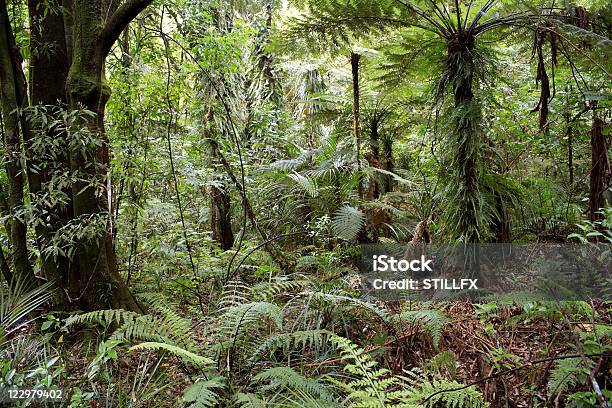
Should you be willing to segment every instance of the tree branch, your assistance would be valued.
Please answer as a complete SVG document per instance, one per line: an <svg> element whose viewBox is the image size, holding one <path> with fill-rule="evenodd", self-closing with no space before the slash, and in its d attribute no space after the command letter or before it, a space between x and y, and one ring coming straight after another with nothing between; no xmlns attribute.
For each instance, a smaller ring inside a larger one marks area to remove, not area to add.
<svg viewBox="0 0 612 408"><path fill-rule="evenodd" d="M130 22L142 12L147 6L151 4L153 0L126 0L121 4L108 21L102 31L100 38L101 40L102 54L105 58L110 51L111 48L120 35Z"/></svg>

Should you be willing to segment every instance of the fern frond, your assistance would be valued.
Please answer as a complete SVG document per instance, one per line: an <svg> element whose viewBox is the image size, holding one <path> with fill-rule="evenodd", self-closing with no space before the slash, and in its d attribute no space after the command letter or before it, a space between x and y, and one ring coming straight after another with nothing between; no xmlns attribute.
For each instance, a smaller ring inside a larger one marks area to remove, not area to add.
<svg viewBox="0 0 612 408"><path fill-rule="evenodd" d="M259 396L252 393L236 393L233 398L235 406L239 408L267 408L270 406L267 401L262 400Z"/></svg>
<svg viewBox="0 0 612 408"><path fill-rule="evenodd" d="M405 402L408 395L404 390L398 391L392 389L400 385L402 379L390 375L390 371L386 369L376 369L377 363L364 350L353 343L349 340L340 336L333 335L328 339L338 350L343 361L348 362L344 370L353 376L354 380L346 383L330 378L329 381L345 391L348 395L347 398L351 403L350 407L381 407L388 406L401 402Z"/></svg>
<svg viewBox="0 0 612 408"><path fill-rule="evenodd" d="M310 283L306 280L284 280L276 279L270 282L264 282L256 284L252 288L252 294L253 300L262 300L269 301L280 295L285 295L297 292L297 291L302 290Z"/></svg>
<svg viewBox="0 0 612 408"><path fill-rule="evenodd" d="M101 310L85 313L78 315L72 315L66 319L65 324L69 326L77 324L94 323L105 325L115 324L119 325L130 322L143 315L137 313L120 309L109 309L107 310Z"/></svg>
<svg viewBox="0 0 612 408"><path fill-rule="evenodd" d="M419 388L418 393L422 400L426 399L431 396L427 402L426 407L434 407L442 405L451 408L467 407L474 408L484 408L490 406L484 399L483 395L473 386L462 388L462 384L455 381L450 381L434 380L432 381L425 381L421 383ZM458 388L462 389L456 390Z"/></svg>
<svg viewBox="0 0 612 408"><path fill-rule="evenodd" d="M456 356L453 351L447 350L439 353L427 362L424 367L424 370L433 374L440 375L445 371L449 373L451 378L454 378L456 376L457 366Z"/></svg>
<svg viewBox="0 0 612 408"><path fill-rule="evenodd" d="M210 367L216 363L212 359L202 356L196 354L177 346L165 343L155 342L145 342L133 346L129 348L129 351L144 350L164 350L181 359L184 363L203 368Z"/></svg>
<svg viewBox="0 0 612 408"><path fill-rule="evenodd" d="M277 350L281 349L285 355L291 350L305 349L308 348L317 350L321 348L325 342L327 337L333 333L326 330L305 330L286 333L282 333L271 335L265 341L259 345L250 358L251 361L257 361L267 355L271 357Z"/></svg>
<svg viewBox="0 0 612 408"><path fill-rule="evenodd" d="M389 317L387 310L378 305L361 299L348 296L347 292L343 291L324 292L320 291L304 291L301 295L308 299L308 304L312 307L327 308L337 310L346 310L357 309L367 311L378 317L383 321L387 321Z"/></svg>
<svg viewBox="0 0 612 408"><path fill-rule="evenodd" d="M213 389L222 388L225 386L223 377L215 377L205 381L198 381L186 389L183 394L183 400L187 402L191 402L190 408L207 408L217 406L219 403L219 396Z"/></svg>
<svg viewBox="0 0 612 408"><path fill-rule="evenodd" d="M219 305L222 309L240 305L249 302L250 298L251 288L242 282L234 280L229 282L224 286L222 294L220 300Z"/></svg>
<svg viewBox="0 0 612 408"><path fill-rule="evenodd" d="M563 359L558 361L554 369L551 373L547 386L548 392L551 396L556 396L566 391L578 383L578 377L585 374L584 367L581 358L569 358L567 359Z"/></svg>
<svg viewBox="0 0 612 408"><path fill-rule="evenodd" d="M308 378L297 372L290 367L284 366L269 368L253 378L255 382L270 381L270 388L286 388L294 390L299 390L309 395L324 399L328 401L333 401L332 395L323 384L314 379Z"/></svg>
<svg viewBox="0 0 612 408"><path fill-rule="evenodd" d="M442 311L435 309L427 309L423 310L409 310L403 311L398 315L394 315L391 320L399 323L408 321L413 324L419 324L430 334L433 343L435 347L438 347L441 337L444 325L447 320L446 316Z"/></svg>

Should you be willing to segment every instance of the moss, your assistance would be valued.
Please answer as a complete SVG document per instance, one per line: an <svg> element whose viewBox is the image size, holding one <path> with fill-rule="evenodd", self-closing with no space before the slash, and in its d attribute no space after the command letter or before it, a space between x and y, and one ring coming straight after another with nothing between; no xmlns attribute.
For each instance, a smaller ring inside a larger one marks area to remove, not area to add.
<svg viewBox="0 0 612 408"><path fill-rule="evenodd" d="M92 76L76 72L74 66L68 76L67 86L67 90L72 102L74 103L78 102L83 103L86 107L95 111L100 98L102 85L100 80Z"/></svg>

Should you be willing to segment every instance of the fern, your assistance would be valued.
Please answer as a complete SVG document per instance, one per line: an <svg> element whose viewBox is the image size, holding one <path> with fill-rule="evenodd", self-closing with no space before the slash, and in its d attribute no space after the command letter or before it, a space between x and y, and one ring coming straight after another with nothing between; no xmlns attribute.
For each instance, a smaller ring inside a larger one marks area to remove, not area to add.
<svg viewBox="0 0 612 408"><path fill-rule="evenodd" d="M244 408L267 408L270 406L267 402L263 400L258 396L254 394L250 393L238 393L234 395L234 403L237 407Z"/></svg>
<svg viewBox="0 0 612 408"><path fill-rule="evenodd" d="M65 322L67 326L78 324L93 323L97 323L105 325L115 324L120 325L126 322L131 321L141 315L135 312L127 311L120 309L110 309L108 310L100 310L77 315L73 315L67 318Z"/></svg>
<svg viewBox="0 0 612 408"><path fill-rule="evenodd" d="M285 355L291 350L303 349L307 348L316 349L320 349L323 345L326 339L331 333L326 330L305 330L286 333L282 333L271 335L263 342L257 348L250 358L251 361L258 361L266 355L272 356L277 350L281 349Z"/></svg>
<svg viewBox="0 0 612 408"><path fill-rule="evenodd" d="M225 333L236 336L247 329L249 326L258 325L264 320L268 321L277 328L282 328L283 324L283 318L281 309L276 305L272 303L260 301L261 302L251 302L230 307L223 310L222 318L224 323L223 329Z"/></svg>
<svg viewBox="0 0 612 408"><path fill-rule="evenodd" d="M270 381L269 387L287 389L300 391L308 395L331 402L335 399L326 387L316 380L308 378L298 373L290 367L282 366L271 368L255 376L254 381L257 382Z"/></svg>
<svg viewBox="0 0 612 408"><path fill-rule="evenodd" d="M227 308L233 306L237 306L246 303L250 300L251 288L240 281L230 281L224 286L222 295L219 304L222 309Z"/></svg>
<svg viewBox="0 0 612 408"><path fill-rule="evenodd" d="M566 391L576 385L580 381L579 379L586 374L584 366L580 358L570 358L564 359L558 361L554 369L551 373L547 386L548 392L551 396L556 396Z"/></svg>
<svg viewBox="0 0 612 408"><path fill-rule="evenodd" d="M335 291L330 293L317 291L309 291L303 293L309 300L309 304L313 302L319 302L336 309L354 308L368 311L377 316L383 321L387 321L389 317L387 310L373 303L349 296L343 291Z"/></svg>
<svg viewBox="0 0 612 408"><path fill-rule="evenodd" d="M453 379L456 375L457 367L456 354L452 351L448 350L439 353L426 363L424 367L425 370L433 374L440 375L447 371Z"/></svg>
<svg viewBox="0 0 612 408"><path fill-rule="evenodd" d="M269 301L280 295L286 295L303 289L308 284L308 280L281 280L277 278L271 282L266 282L257 284L252 287L253 300L262 300Z"/></svg>
<svg viewBox="0 0 612 408"><path fill-rule="evenodd" d="M356 378L348 383L343 383L333 379L329 380L347 393L347 399L351 401L351 407L381 407L406 401L409 395L405 389L393 390L401 384L401 378L390 376L390 371L386 369L376 369L377 363L363 350L349 340L333 334L329 339L336 347L339 350L342 360L349 363L343 369Z"/></svg>
<svg viewBox="0 0 612 408"><path fill-rule="evenodd" d="M488 403L484 399L483 395L473 386L462 389L463 385L455 381L437 380L430 381L420 378L421 382L418 389L414 394L422 401L427 400L425 407L435 407L441 404L446 407L451 408L481 408L488 407Z"/></svg>
<svg viewBox="0 0 612 408"><path fill-rule="evenodd" d="M120 309L101 310L78 315L73 315L66 320L66 326L87 323L97 323L108 326L113 324L119 326L108 339L129 342L136 340L147 340L161 342L165 342L189 348L195 347L195 343L191 340L190 332L191 326L189 321L181 317L170 309L161 307L157 312L160 315L144 315Z"/></svg>
<svg viewBox="0 0 612 408"><path fill-rule="evenodd" d="M266 302L250 302L223 309L219 320L222 322L221 331L222 340L215 344L214 349L219 352L226 350L232 353L240 352L245 354L249 352L251 343L250 339L261 336L261 329L282 329L283 323L283 315L281 310L277 305Z"/></svg>
<svg viewBox="0 0 612 408"><path fill-rule="evenodd" d="M377 368L377 363L362 349L347 339L334 335L329 338L340 352L342 360L348 362L344 370L351 375L352 381L344 383L334 379L329 380L347 393L347 400L351 401L350 407L382 407L389 406L416 407L432 407L441 404L446 407L462 407L483 408L488 406L481 393L473 386L463 388L461 384L454 381L441 380L435 379L430 381L418 368L406 372L407 377L392 376L390 370Z"/></svg>
<svg viewBox="0 0 612 408"><path fill-rule="evenodd" d="M224 388L224 377L215 377L205 381L198 381L186 389L183 394L183 400L186 402L191 402L190 408L205 408L217 406L219 403L219 395L213 390L219 388Z"/></svg>
<svg viewBox="0 0 612 408"><path fill-rule="evenodd" d="M393 316L391 320L399 323L403 321L407 321L411 323L420 325L430 334L433 343L435 347L438 347L446 320L447 320L445 315L442 311L434 309L427 309L423 310L411 310L403 311L398 315Z"/></svg>
<svg viewBox="0 0 612 408"><path fill-rule="evenodd" d="M214 361L207 357L201 356L179 347L170 344L157 342L145 342L129 347L129 351L144 350L163 350L168 352L179 358L185 363L202 368L206 368L213 365Z"/></svg>

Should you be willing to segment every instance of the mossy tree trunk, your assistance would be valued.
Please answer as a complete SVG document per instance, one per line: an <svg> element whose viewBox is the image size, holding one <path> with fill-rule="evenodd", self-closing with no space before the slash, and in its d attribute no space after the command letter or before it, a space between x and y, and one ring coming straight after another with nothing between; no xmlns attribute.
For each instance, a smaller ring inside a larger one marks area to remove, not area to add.
<svg viewBox="0 0 612 408"><path fill-rule="evenodd" d="M211 201L210 214L210 225L212 233L212 239L220 244L221 248L226 251L232 248L234 244L234 236L231 223L231 204L230 193L227 191L228 187L226 184L221 188L213 184L210 187L210 197ZM211 163L215 168L219 166L219 148L217 143L211 134L210 144L211 156Z"/></svg>
<svg viewBox="0 0 612 408"><path fill-rule="evenodd" d="M56 256L45 255L45 247L50 243L53 236L59 229L68 224L72 214L71 189L67 187L61 190L61 200L50 202L46 196L58 196L57 192L49 191L48 187L54 176L59 176L69 168L69 163L67 138L60 129L50 128L39 134L34 132L28 137L24 137L28 162L28 178L31 201L38 221L34 223L39 249L41 253L41 268L44 276L48 279L63 282L67 280L69 270L72 266L68 256L60 254ZM54 106L63 106L67 105L66 90L66 82L70 63L64 19L64 14L57 10L45 11L45 0L28 0L28 9L31 28L30 39L29 86L30 102L32 106L43 105L48 109ZM58 300L68 307L65 298L60 296ZM55 149L51 144L51 140L56 145Z"/></svg>
<svg viewBox="0 0 612 408"><path fill-rule="evenodd" d="M353 102L352 110L353 112L353 130L355 141L357 171L361 174L361 148L360 125L360 98L359 75L359 65L361 56L355 52L351 52L350 57L352 82ZM361 176L359 174L358 191L359 198L363 198L364 194Z"/></svg>
<svg viewBox="0 0 612 408"><path fill-rule="evenodd" d="M27 228L24 219L24 187L21 133L24 129L25 121L22 121L22 110L25 106L25 81L21 67L21 58L14 40L5 0L0 0L0 106L3 123L3 133L7 156L4 160L8 179L8 208L10 212L10 231L9 238L11 246L11 258L15 274L19 278L33 283L34 277L28 254L27 237Z"/></svg>
<svg viewBox="0 0 612 408"><path fill-rule="evenodd" d="M452 148L451 170L453 174L454 181L451 186L454 201L458 207L457 214L448 218L455 222L456 231L463 242L474 243L479 242L480 236L479 214L481 207L479 196L479 181L480 177L478 163L481 158L481 145L478 123L480 116L479 104L474 100L473 85L475 69L474 55L475 47L474 38L470 37L464 38L460 36L448 45L448 72L454 73L451 82L454 99L454 106L451 123L450 135Z"/></svg>
<svg viewBox="0 0 612 408"><path fill-rule="evenodd" d="M608 144L606 137L603 133L604 125L604 121L597 112L597 101L593 101L590 106L593 114L593 118L591 130L591 167L589 181L589 212L591 221L597 221L604 217L600 210L605 206L604 193L609 187L612 179L612 175L608 150Z"/></svg>
<svg viewBox="0 0 612 408"><path fill-rule="evenodd" d="M75 256L63 263L57 262L51 267L42 267L48 278L58 280L66 307L93 310L112 307L133 310L140 309L117 270L108 221L108 185L109 155L108 145L104 132L104 109L110 93L104 79L104 64L111 47L128 24L153 1L151 0L128 0L109 4L102 0L76 0L63 2L64 14L43 13L43 1L30 0L28 4L31 18L32 57L30 93L35 104L51 104L67 102L69 109L75 112L85 109L91 114L79 115L79 120L73 124L67 141L67 155L57 161L79 179L71 185L66 213L53 214L79 226L87 236L79 240ZM11 153L8 170L11 181L8 204L16 208L23 203L23 169L17 167L23 141L32 157L33 164L45 160L45 154L31 148L31 138L22 115L14 115L15 108L26 107L26 82L21 69L6 8L6 0L0 0L0 45L2 96L2 115L5 119L6 137ZM16 251L12 258L16 263L16 271L31 274L25 238L25 224L19 220L11 228L11 235ZM48 174L28 171L30 188L33 193L41 191ZM51 232L62 224L62 220L54 219L48 231L37 231L42 246L49 244ZM50 53L37 52L40 50L55 50ZM24 139L18 134L21 127Z"/></svg>
<svg viewBox="0 0 612 408"><path fill-rule="evenodd" d="M74 0L72 4L72 59L66 85L70 108L76 110L84 108L93 115L82 115L70 142L70 167L78 180L72 185L73 218L84 224L90 233L79 242L77 250L78 269L72 269L67 286L70 299L86 311L111 307L135 310L140 309L118 272L112 242L112 236L109 224L108 204L109 150L104 131L104 110L111 92L105 83L104 66L105 59L112 46L130 21L135 18L152 0L125 0L104 24L103 19L107 11L100 0ZM88 139L94 142L77 143Z"/></svg>

